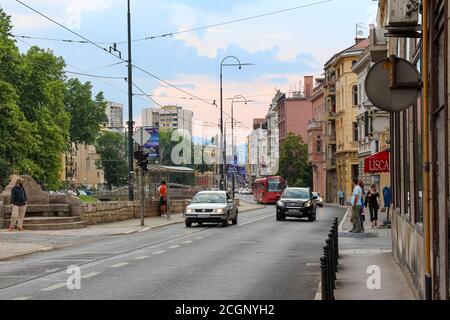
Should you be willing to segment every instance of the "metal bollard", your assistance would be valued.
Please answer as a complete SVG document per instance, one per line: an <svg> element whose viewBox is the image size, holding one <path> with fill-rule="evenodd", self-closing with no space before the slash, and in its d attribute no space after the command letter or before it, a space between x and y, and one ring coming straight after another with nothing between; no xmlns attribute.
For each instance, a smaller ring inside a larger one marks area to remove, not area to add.
<svg viewBox="0 0 450 320"><path fill-rule="evenodd" d="M321 292L322 290L321 299L324 300L329 300L328 292L328 288L327 283L328 283L327 274L327 260L326 256L322 256L320 260L321 266Z"/></svg>
<svg viewBox="0 0 450 320"><path fill-rule="evenodd" d="M331 300L332 294L332 283L330 266L329 247L327 244L323 249L324 256L326 259L326 278L327 300Z"/></svg>

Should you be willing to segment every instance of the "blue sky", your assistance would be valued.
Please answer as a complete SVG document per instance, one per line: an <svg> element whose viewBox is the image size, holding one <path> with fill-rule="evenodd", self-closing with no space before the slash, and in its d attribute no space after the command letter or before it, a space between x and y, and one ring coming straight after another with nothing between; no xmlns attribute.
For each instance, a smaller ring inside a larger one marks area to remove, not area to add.
<svg viewBox="0 0 450 320"><path fill-rule="evenodd" d="M250 127L252 118L264 116L276 88L287 91L298 88L305 75L320 76L324 62L335 53L352 44L354 40L356 23L361 23L366 27L374 21L377 2L370 0L335 0L315 6L253 20L170 37L135 43L133 49L133 59L135 64L205 99L219 99L219 67L221 59L228 55L236 55L241 61L256 64L240 71L235 68L226 68L224 74L224 95L231 98L235 95L256 96L248 106L237 108L236 117ZM133 39L237 19L317 2L319 0L233 0L219 1L193 0L166 1L146 0L132 0ZM23 0L24 2L94 41L117 42L126 40L126 0ZM81 70L108 76L126 76L125 64L95 71L99 67L119 61L89 44L74 44L28 39L28 43L51 49L57 54L63 56L68 65L67 70L77 71ZM76 39L74 35L49 22L12 0L5 0L0 4L13 19L15 34L31 36ZM199 121L217 122L219 114L213 107L197 101L181 99L187 95L169 88L136 69L133 76L136 84L150 94L169 96L174 98L154 97L161 104L178 104L194 111L194 117ZM127 105L127 84L122 80L103 80L81 77L85 81L92 81L95 91L104 91L106 99ZM139 125L141 108L156 106L144 97L135 97L134 117ZM126 44L120 44L119 48L126 59ZM28 45L18 42L21 50L26 50ZM225 110L229 110L229 102L225 102Z"/></svg>

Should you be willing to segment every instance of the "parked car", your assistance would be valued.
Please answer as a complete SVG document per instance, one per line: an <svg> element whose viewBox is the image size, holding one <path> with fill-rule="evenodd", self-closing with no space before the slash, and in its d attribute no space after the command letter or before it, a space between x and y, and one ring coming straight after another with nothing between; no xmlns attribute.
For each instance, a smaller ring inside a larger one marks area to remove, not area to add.
<svg viewBox="0 0 450 320"><path fill-rule="evenodd" d="M249 189L247 188L243 188L241 194L250 195L251 193Z"/></svg>
<svg viewBox="0 0 450 320"><path fill-rule="evenodd" d="M277 202L276 207L276 217L277 221L285 221L286 217L303 218L307 218L311 222L316 221L317 206L316 202L316 198L313 194L309 188L286 188L282 194L281 199Z"/></svg>
<svg viewBox="0 0 450 320"><path fill-rule="evenodd" d="M324 201L320 193L318 192L313 192L313 196L317 198L316 201L317 206L321 207L322 209L324 206Z"/></svg>
<svg viewBox="0 0 450 320"><path fill-rule="evenodd" d="M226 191L204 191L196 194L190 205L188 205L184 214L185 218L185 223L187 227L191 227L193 223L203 224L204 223L220 223L226 228L231 220L233 225L238 225L238 209L236 203Z"/></svg>

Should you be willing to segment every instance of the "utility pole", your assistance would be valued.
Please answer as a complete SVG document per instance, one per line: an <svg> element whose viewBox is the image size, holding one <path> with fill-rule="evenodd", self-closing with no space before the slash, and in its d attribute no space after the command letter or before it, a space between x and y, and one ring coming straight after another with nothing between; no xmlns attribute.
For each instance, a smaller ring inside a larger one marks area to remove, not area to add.
<svg viewBox="0 0 450 320"><path fill-rule="evenodd" d="M129 201L134 201L133 174L134 176L133 145L133 133L134 129L133 112L133 90L132 85L133 81L132 72L132 61L131 38L131 19L130 4L130 0L128 0L127 20L128 28L128 108L129 115L128 126L128 146L129 174L128 172Z"/></svg>

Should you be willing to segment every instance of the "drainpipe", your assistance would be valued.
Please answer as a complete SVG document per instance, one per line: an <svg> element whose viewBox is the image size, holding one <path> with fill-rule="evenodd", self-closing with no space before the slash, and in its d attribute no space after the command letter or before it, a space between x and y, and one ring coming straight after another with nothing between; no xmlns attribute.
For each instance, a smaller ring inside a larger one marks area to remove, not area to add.
<svg viewBox="0 0 450 320"><path fill-rule="evenodd" d="M428 66L429 60L429 30L428 26L429 22L429 0L423 0L422 3L423 8L422 23L422 67L423 89L423 109L424 115L423 119L424 135L424 151L423 155L424 169L424 224L425 246L425 294L426 300L432 300L432 288L431 265L431 225L430 202L430 169L429 138L429 96L428 92L429 88L429 80L428 76L429 70Z"/></svg>

